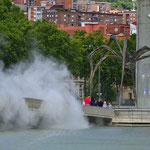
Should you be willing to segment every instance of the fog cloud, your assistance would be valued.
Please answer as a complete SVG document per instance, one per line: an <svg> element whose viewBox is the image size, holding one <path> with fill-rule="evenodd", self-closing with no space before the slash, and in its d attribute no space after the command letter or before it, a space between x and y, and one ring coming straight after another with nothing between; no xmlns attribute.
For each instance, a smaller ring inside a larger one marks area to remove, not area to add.
<svg viewBox="0 0 150 150"><path fill-rule="evenodd" d="M15 66L10 69L4 71L2 63L0 63L0 123L0 129L28 128L38 124L39 122L39 114L41 117L41 123L40 127L49 128L64 128L68 129L68 128L72 129L81 128L87 128L88 126L87 122L83 116L83 113L81 109L80 105L75 98L75 97L70 91L74 85L73 81L70 78L70 74L66 66L62 64L58 64L48 59L41 56L34 56L34 61L31 63L23 62ZM39 111L33 111L29 110L26 104L24 99L25 97L41 99L44 100L42 104Z"/></svg>

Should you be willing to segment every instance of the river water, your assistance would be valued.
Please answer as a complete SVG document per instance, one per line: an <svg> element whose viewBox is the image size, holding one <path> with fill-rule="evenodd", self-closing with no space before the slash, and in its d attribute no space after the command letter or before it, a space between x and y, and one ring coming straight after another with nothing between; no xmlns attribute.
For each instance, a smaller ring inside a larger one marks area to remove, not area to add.
<svg viewBox="0 0 150 150"><path fill-rule="evenodd" d="M1 131L0 134L0 150L150 150L150 128L148 127L92 127L92 128L77 130L58 130L52 129L54 130L37 130L39 129L32 130L10 131Z"/></svg>

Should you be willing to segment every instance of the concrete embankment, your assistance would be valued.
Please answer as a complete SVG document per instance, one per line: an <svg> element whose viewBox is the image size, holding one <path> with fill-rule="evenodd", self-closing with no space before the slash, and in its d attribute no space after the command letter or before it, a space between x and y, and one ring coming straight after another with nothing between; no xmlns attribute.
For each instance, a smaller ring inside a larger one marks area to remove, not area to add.
<svg viewBox="0 0 150 150"><path fill-rule="evenodd" d="M84 114L88 119L90 123L98 125L107 125L132 126L150 126L150 109L110 109L99 107L92 106L88 105L84 106L82 106L82 107ZM25 100L28 106L31 110L37 110L39 109L42 102L43 101L39 99L25 98Z"/></svg>
<svg viewBox="0 0 150 150"><path fill-rule="evenodd" d="M112 123L112 119L114 116L114 110L112 109L106 109L106 108L91 106L87 105L82 107L84 114L88 119L88 121L92 124L99 126L106 125L111 125Z"/></svg>
<svg viewBox="0 0 150 150"><path fill-rule="evenodd" d="M112 123L115 125L130 126L150 126L150 109L115 109L114 112L114 117L112 119Z"/></svg>
<svg viewBox="0 0 150 150"><path fill-rule="evenodd" d="M85 116L87 116L90 123L93 123L97 125L107 125L124 126L150 126L150 109L109 109L98 107L87 106L83 106L82 108L84 112Z"/></svg>

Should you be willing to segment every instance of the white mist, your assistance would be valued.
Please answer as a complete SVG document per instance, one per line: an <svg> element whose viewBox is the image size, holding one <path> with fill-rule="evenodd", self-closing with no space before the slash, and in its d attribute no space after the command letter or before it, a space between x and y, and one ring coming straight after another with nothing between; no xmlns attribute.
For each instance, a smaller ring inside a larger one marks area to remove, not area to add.
<svg viewBox="0 0 150 150"><path fill-rule="evenodd" d="M8 70L4 72L2 63L0 66L0 123L0 129L28 128L37 124L39 119L37 116L36 112L30 111L27 106L24 99L25 97L41 99L44 101L39 111L42 118L41 127L46 128L59 128L72 129L87 128L88 124L86 120L83 116L83 113L80 105L75 98L69 91L68 85L74 85L70 78L69 79L70 75L65 65L61 65L53 62L50 60L40 56L36 56L33 63L21 63Z"/></svg>

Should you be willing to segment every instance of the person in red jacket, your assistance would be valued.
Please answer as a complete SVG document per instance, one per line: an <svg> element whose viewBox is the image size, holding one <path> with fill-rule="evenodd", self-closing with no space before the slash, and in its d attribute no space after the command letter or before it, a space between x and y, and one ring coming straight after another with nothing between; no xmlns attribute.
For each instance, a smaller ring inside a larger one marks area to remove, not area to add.
<svg viewBox="0 0 150 150"><path fill-rule="evenodd" d="M90 96L86 97L85 97L84 101L87 106L88 103L89 105L91 101L90 100Z"/></svg>

